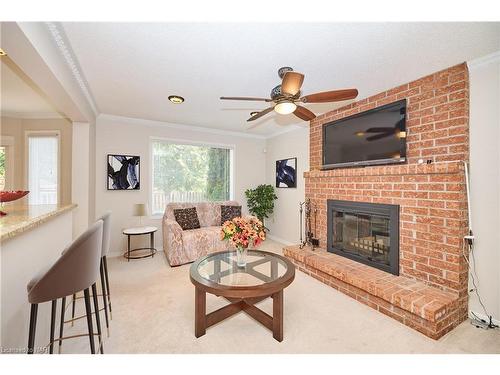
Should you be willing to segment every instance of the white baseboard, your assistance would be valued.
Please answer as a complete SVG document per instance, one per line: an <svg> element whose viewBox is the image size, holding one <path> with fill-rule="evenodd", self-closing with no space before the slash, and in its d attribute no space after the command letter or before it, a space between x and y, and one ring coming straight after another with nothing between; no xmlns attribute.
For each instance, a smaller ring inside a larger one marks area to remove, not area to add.
<svg viewBox="0 0 500 375"><path fill-rule="evenodd" d="M296 243L288 241L273 235L267 234L267 238L268 238L272 240L283 244L287 246L293 245L296 244Z"/></svg>
<svg viewBox="0 0 500 375"><path fill-rule="evenodd" d="M486 315L470 310L470 313L474 313L475 315L481 319L483 319L488 322L489 322L489 317L486 316ZM500 326L500 320L496 319L492 317L492 323L496 325Z"/></svg>
<svg viewBox="0 0 500 375"><path fill-rule="evenodd" d="M108 258L113 258L122 257L123 255L123 253L121 252L109 252L107 255Z"/></svg>

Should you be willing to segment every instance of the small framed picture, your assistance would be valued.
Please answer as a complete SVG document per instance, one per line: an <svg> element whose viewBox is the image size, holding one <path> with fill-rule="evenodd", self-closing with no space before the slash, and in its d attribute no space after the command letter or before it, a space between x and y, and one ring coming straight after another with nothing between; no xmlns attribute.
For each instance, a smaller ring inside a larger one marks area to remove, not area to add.
<svg viewBox="0 0 500 375"><path fill-rule="evenodd" d="M295 157L276 161L276 188L296 188L297 184L297 158Z"/></svg>
<svg viewBox="0 0 500 375"><path fill-rule="evenodd" d="M123 155L107 154L107 190L140 190L140 156Z"/></svg>

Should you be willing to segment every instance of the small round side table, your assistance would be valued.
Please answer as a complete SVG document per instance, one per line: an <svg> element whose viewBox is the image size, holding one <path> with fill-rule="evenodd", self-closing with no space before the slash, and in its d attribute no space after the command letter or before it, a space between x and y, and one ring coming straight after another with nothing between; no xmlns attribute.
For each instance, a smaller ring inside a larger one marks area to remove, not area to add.
<svg viewBox="0 0 500 375"><path fill-rule="evenodd" d="M150 257L154 257L154 255L157 251L154 246L154 235L158 228L153 226L149 226L145 227L140 227L128 228L123 230L123 234L127 235L128 245L128 250L124 253L124 257L129 261L132 259L140 259ZM131 236L145 235L150 234L150 247L143 247L139 248L131 249ZM131 255L132 252L139 251L143 251L145 250L149 250L148 254L142 255Z"/></svg>

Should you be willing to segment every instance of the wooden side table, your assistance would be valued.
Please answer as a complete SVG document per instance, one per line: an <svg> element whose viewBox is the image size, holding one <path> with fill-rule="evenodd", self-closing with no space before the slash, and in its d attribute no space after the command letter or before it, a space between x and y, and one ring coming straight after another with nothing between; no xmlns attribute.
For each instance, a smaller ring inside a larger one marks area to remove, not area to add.
<svg viewBox="0 0 500 375"><path fill-rule="evenodd" d="M123 234L127 236L128 244L128 250L124 253L124 257L129 261L132 259L140 259L150 257L154 257L154 255L157 251L154 246L154 235L158 228L153 226L149 226L145 227L140 227L128 228L123 230ZM147 235L148 233L150 236L150 247L143 247L131 249L131 236ZM145 254L141 255L132 255L131 252L141 251L145 251L149 251Z"/></svg>

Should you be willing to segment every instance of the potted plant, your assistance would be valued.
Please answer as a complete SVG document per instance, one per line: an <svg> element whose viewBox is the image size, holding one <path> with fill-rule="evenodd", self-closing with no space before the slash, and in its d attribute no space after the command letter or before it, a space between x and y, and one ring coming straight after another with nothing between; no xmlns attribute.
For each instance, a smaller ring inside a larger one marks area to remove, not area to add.
<svg viewBox="0 0 500 375"><path fill-rule="evenodd" d="M254 189L247 189L245 193L247 200L247 205L249 210L251 214L256 216L263 224L266 217L267 219L274 209L274 201L278 198L275 193L273 186L268 184L266 185L263 184L258 186Z"/></svg>

